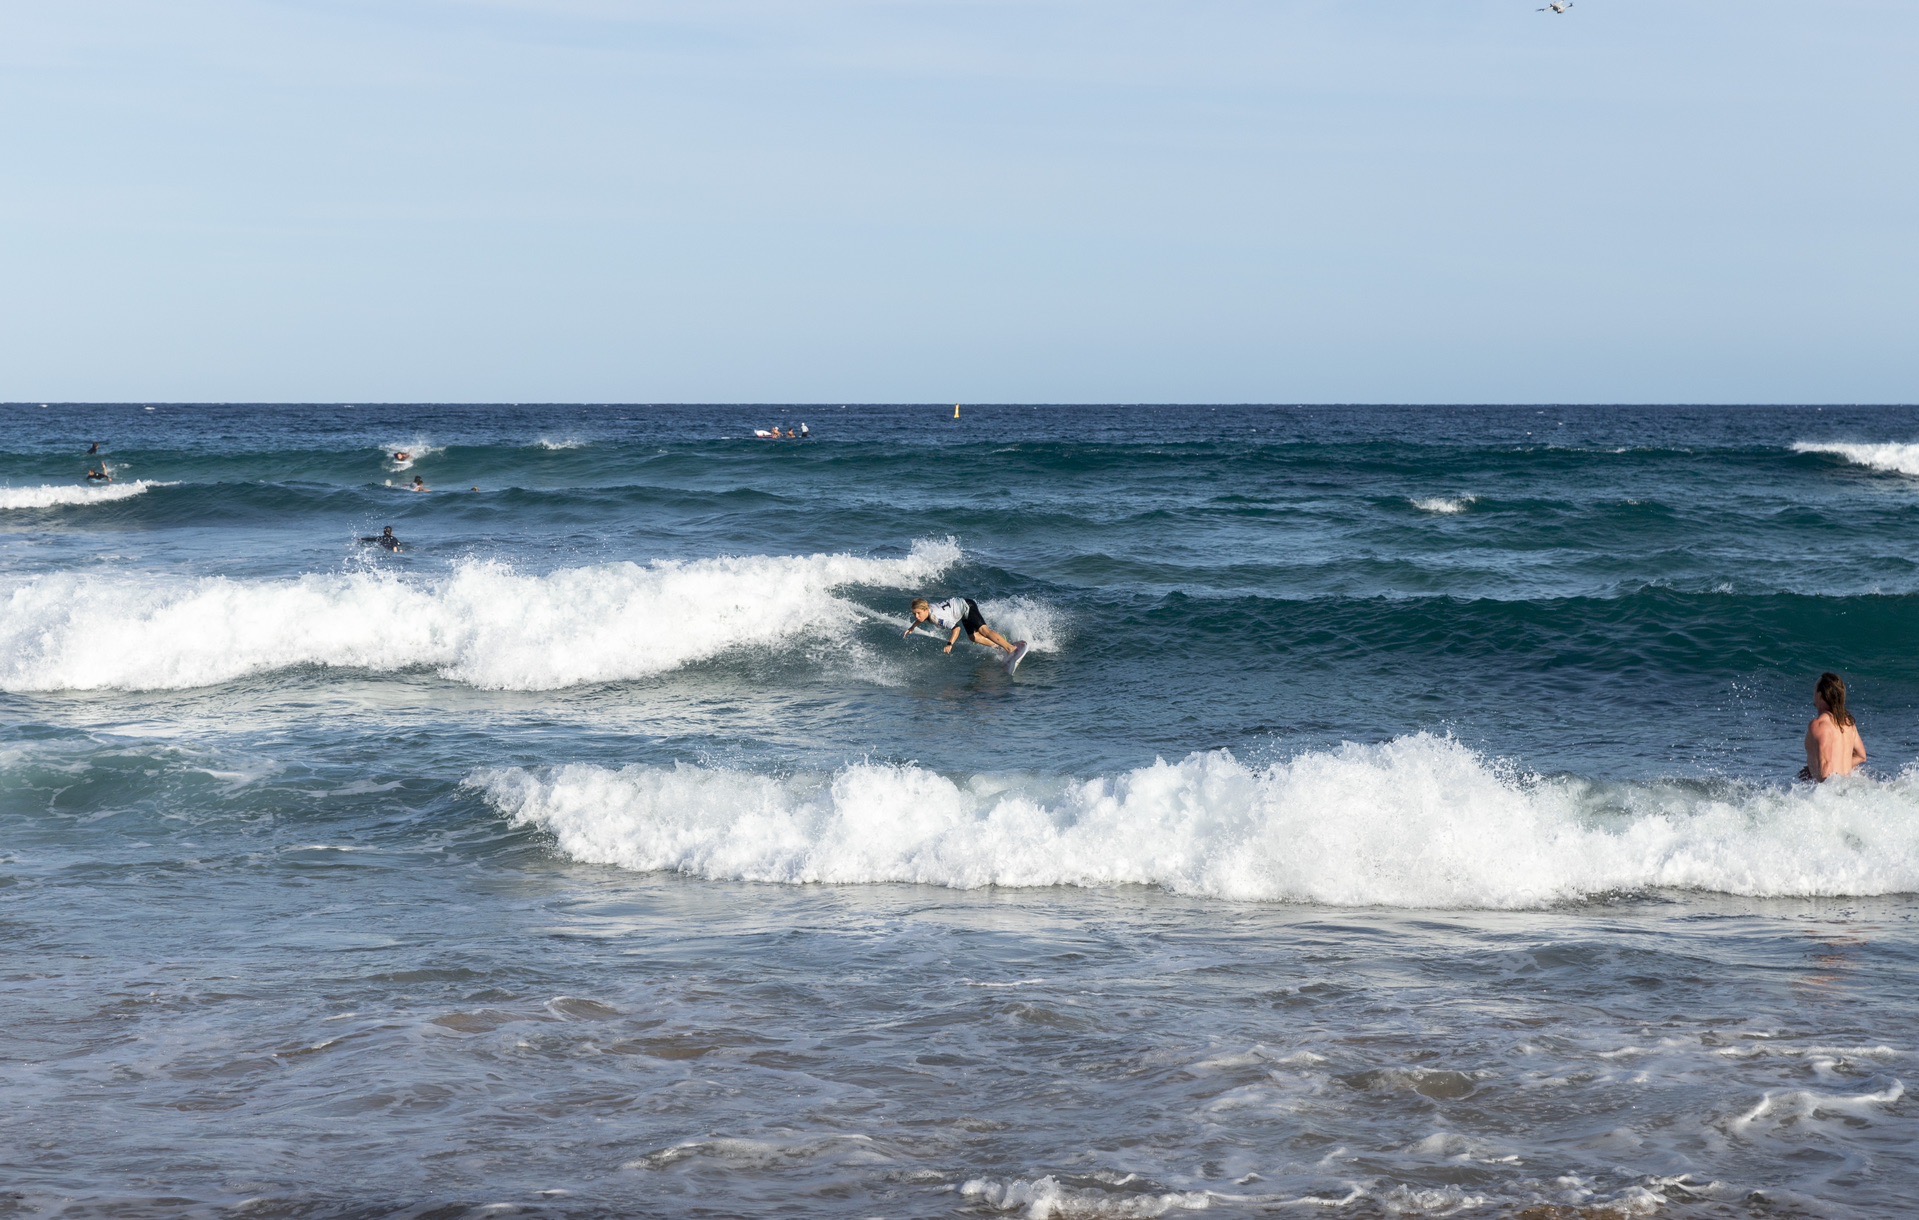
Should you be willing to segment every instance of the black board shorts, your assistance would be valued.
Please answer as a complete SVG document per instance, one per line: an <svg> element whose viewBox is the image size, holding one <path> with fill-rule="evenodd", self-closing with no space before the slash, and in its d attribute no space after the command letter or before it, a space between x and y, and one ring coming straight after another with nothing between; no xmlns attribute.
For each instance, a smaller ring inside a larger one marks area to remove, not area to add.
<svg viewBox="0 0 1919 1220"><path fill-rule="evenodd" d="M960 625L964 631L969 637L976 634L987 626L985 621L973 599L966 598L967 613Z"/></svg>

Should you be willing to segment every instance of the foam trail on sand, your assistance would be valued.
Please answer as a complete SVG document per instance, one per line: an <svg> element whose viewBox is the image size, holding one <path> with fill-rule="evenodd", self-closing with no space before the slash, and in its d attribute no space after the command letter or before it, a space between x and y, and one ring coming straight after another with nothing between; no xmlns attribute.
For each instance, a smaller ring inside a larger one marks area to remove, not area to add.
<svg viewBox="0 0 1919 1220"><path fill-rule="evenodd" d="M468 780L516 823L545 829L565 855L581 861L703 877L793 884L908 882L956 887L1138 884L1221 898L1409 907L1529 908L1614 892L1676 887L1757 896L1886 894L1919 890L1919 775L1795 789L1658 784L1610 788L1521 777L1448 739L1420 734L1379 745L1352 745L1255 768L1220 750L1091 780L976 775L955 780L913 765L855 764L832 774L781 778L698 766L489 770Z"/></svg>
<svg viewBox="0 0 1919 1220"><path fill-rule="evenodd" d="M80 505L123 500L138 496L157 486L168 486L172 484L144 481L98 486L52 485L0 488L0 510L35 509Z"/></svg>
<svg viewBox="0 0 1919 1220"><path fill-rule="evenodd" d="M1794 452L1838 456L1849 462L1875 470L1919 477L1919 444L1899 443L1858 444L1854 443L1819 443L1801 442L1793 445Z"/></svg>
<svg viewBox="0 0 1919 1220"><path fill-rule="evenodd" d="M19 691L194 688L301 665L321 665L380 671L431 668L448 679L490 689L538 690L650 676L739 649L764 648L805 635L850 631L871 614L834 592L846 586L916 587L957 562L960 548L951 542L921 541L902 559L876 559L843 554L732 557L683 562L615 563L529 576L501 563L470 560L439 581L414 580L384 572L314 575L282 580L184 579L63 573L32 578L0 594L0 689Z"/></svg>

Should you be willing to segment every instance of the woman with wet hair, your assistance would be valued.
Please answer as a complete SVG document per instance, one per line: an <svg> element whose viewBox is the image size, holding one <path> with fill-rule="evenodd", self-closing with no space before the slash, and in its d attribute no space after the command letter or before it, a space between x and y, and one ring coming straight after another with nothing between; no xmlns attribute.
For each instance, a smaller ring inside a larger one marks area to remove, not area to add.
<svg viewBox="0 0 1919 1220"><path fill-rule="evenodd" d="M1805 738L1807 766L1800 774L1799 779L1821 782L1834 776L1851 774L1868 759L1854 716L1846 709L1847 691L1844 679L1834 673L1828 672L1821 675L1815 687L1815 705L1818 713L1810 723Z"/></svg>

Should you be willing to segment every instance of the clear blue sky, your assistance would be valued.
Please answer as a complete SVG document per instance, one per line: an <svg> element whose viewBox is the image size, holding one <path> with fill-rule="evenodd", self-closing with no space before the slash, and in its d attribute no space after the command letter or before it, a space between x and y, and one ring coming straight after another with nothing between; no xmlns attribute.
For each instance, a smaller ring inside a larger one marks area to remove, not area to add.
<svg viewBox="0 0 1919 1220"><path fill-rule="evenodd" d="M1919 401L1919 5L1906 0L1582 0L1564 17L1534 11L1538 0L706 0L684 3L602 0L0 0L0 400L1163 401Z"/></svg>

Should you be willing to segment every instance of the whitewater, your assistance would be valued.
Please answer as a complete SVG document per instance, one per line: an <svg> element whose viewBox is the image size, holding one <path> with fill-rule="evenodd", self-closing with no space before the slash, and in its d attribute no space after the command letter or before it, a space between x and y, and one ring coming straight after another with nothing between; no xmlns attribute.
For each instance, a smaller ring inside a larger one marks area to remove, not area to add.
<svg viewBox="0 0 1919 1220"><path fill-rule="evenodd" d="M136 481L128 483L87 486L53 485L0 487L0 511L75 506L121 501L144 494L159 484L146 481Z"/></svg>
<svg viewBox="0 0 1919 1220"><path fill-rule="evenodd" d="M495 690L540 690L645 677L737 650L774 648L803 638L843 636L863 618L860 608L833 593L847 584L904 589L938 576L959 557L954 544L921 542L906 559L884 560L841 555L732 557L694 562L619 563L528 574L496 560L462 560L441 579L417 580L385 572L364 571L283 579L109 579L80 574L39 577L0 593L0 646L6 653L0 690L182 689L305 665L390 672L426 668L449 680Z"/></svg>
<svg viewBox="0 0 1919 1220"><path fill-rule="evenodd" d="M0 409L0 925L7 933L0 1209L35 1215L1082 1217L1206 1214L1557 1220L1903 1217L1919 1184L1919 560L1919 409L1132 406L600 406L54 404ZM1859 775L1799 783L1815 679L1841 672L1871 758ZM1010 676L998 648L905 633L912 598L964 597L1032 655ZM806 421L812 440L775 446L752 433Z"/></svg>
<svg viewBox="0 0 1919 1220"><path fill-rule="evenodd" d="M983 774L953 779L910 765L853 764L830 776L773 777L695 766L486 771L468 780L514 821L541 828L570 859L715 879L791 884L913 883L957 888L1146 885L1223 899L1416 908L1534 908L1610 894L1677 888L1766 897L1874 895L1919 892L1919 775L1792 788L1679 785L1605 787L1521 776L1446 739L1420 735L1376 746L1349 746L1252 768L1222 750L1086 781Z"/></svg>

